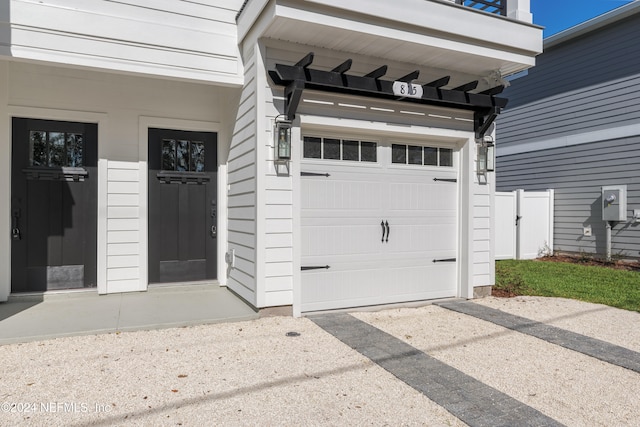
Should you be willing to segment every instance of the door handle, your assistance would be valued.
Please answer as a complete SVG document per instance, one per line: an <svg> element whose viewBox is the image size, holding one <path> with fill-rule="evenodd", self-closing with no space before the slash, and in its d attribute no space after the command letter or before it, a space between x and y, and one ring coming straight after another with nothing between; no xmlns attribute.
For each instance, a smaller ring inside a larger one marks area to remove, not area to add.
<svg viewBox="0 0 640 427"><path fill-rule="evenodd" d="M382 237L381 242L383 243L388 242L389 234L390 227L388 221L382 220L381 224L382 230ZM385 236L385 232L386 234L386 239Z"/></svg>
<svg viewBox="0 0 640 427"><path fill-rule="evenodd" d="M211 236L212 237L214 238L217 237L217 227L216 225L212 225L210 230Z"/></svg>
<svg viewBox="0 0 640 427"><path fill-rule="evenodd" d="M519 224L520 219L522 219L522 216L516 216L515 225L518 226Z"/></svg>
<svg viewBox="0 0 640 427"><path fill-rule="evenodd" d="M20 209L15 209L13 210L12 221L12 229L11 233L12 237L12 240L21 240L21 233L19 227Z"/></svg>

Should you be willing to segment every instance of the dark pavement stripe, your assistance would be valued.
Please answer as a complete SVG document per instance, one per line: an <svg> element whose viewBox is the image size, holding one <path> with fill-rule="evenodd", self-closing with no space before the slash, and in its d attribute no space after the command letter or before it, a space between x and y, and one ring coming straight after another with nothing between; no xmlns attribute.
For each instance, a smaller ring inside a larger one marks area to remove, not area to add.
<svg viewBox="0 0 640 427"><path fill-rule="evenodd" d="M468 301L452 301L435 303L440 307L478 318L521 333L529 335L560 346L633 371L640 373L640 353L607 342L515 315Z"/></svg>
<svg viewBox="0 0 640 427"><path fill-rule="evenodd" d="M345 313L336 313L312 316L308 318L323 329L379 365L410 386L419 391L461 420L471 426L558 426L562 425L533 408L428 355L393 336L376 328Z"/></svg>

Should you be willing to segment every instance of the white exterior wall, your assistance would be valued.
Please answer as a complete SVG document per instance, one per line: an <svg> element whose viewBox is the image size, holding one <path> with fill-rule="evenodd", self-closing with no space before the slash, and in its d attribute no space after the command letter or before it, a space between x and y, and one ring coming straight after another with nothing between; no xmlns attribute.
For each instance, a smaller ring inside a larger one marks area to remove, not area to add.
<svg viewBox="0 0 640 427"><path fill-rule="evenodd" d="M6 0L0 20L0 46L6 46L0 53L15 58L53 62L73 66L91 67L100 69L231 84L242 84L242 68L238 53L235 17L243 0L217 0L210 2L197 2L181 0L125 0L116 2L99 0Z"/></svg>
<svg viewBox="0 0 640 427"><path fill-rule="evenodd" d="M266 127L261 147L264 155L265 175L264 222L265 238L264 301L265 306L293 305L294 278L294 215L293 192L294 179L299 176L299 162L293 161L284 164L275 162L275 151L274 122L277 115L281 113L284 106L284 99L281 94L275 94L266 78L262 81L266 97L265 101ZM268 58L268 49L263 47L262 54L266 57L263 74L272 66L272 58ZM293 152L300 149L301 144L292 142L292 159L295 158Z"/></svg>
<svg viewBox="0 0 640 427"><path fill-rule="evenodd" d="M270 47L257 46L246 55L247 76L230 156L229 170L230 196L229 248L236 248L236 267L229 270L229 286L259 308L294 304L298 299L300 279L299 238L299 205L295 191L299 191L299 162L294 160L285 165L275 162L273 131L275 117L283 112L284 101L282 88L272 86L265 75L278 62L293 63L307 52L301 46L290 50L280 43ZM494 191L492 177L488 183L479 182L475 172L475 147L470 113L456 113L465 120L428 118L399 114L376 117L380 123L360 122L364 118L371 118L372 111L363 113L358 110L305 104L304 99L299 109L299 116L307 117L306 122L318 129L345 128L352 125L365 135L373 129L398 134L406 131L412 139L423 134L425 140L432 138L451 142L456 141L461 150L461 178L468 183L461 186L461 218L460 255L463 266L460 273L460 297L473 297L473 286L493 285L494 269L491 239L491 204ZM296 159L300 157L296 152L301 149L301 122L299 117L294 124L292 158ZM372 67L371 60L356 64L354 60L354 74ZM387 122L410 124L411 129L399 131L388 126ZM334 99L339 95L312 94L305 93L305 98ZM255 223L247 217L237 218L233 212L242 212L243 208L247 215L255 213ZM431 112L440 115L449 110L431 108ZM329 66L332 60L322 56L323 66ZM257 183L250 176L250 171L257 172ZM344 59L335 54L335 65ZM365 103L374 104L381 101L367 99ZM396 69L402 69L402 64L395 64Z"/></svg>
<svg viewBox="0 0 640 427"><path fill-rule="evenodd" d="M0 139L0 150L8 155L0 156L3 167L0 179L0 200L10 201L11 116L98 123L98 289L100 293L145 290L147 285L147 128L155 127L185 130L218 132L219 158L225 159L230 136L225 122L237 103L236 89L176 81L170 81L7 61L0 61L0 93L5 102L0 103L0 131L4 137ZM6 299L10 288L10 238L8 232L0 241L0 300ZM10 227L10 204L5 202L0 212L0 223ZM225 204L221 203L218 217L221 225L226 221ZM222 257L226 249L226 239L219 238L218 254ZM226 189L226 175L222 171L219 175L219 188ZM221 284L225 283L224 263L218 274ZM224 192L219 193L219 199L224 199Z"/></svg>
<svg viewBox="0 0 640 427"><path fill-rule="evenodd" d="M493 223L495 195L495 174L492 172L487 175L486 179L482 178L479 180L477 175L474 172L473 197L473 266L473 287L494 285L495 279L495 268L494 251L495 249ZM474 160L475 158L476 147L474 142L473 145Z"/></svg>
<svg viewBox="0 0 640 427"><path fill-rule="evenodd" d="M229 250L235 250L235 264L229 271L228 287L258 308L289 305L293 304L293 192L291 176L278 176L274 165L273 120L278 113L267 79L264 60L265 48L257 44L246 44L243 54L245 70L245 83L239 108L229 158Z"/></svg>
<svg viewBox="0 0 640 427"><path fill-rule="evenodd" d="M228 287L250 303L257 305L256 254L257 234L256 223L257 206L256 151L256 126L257 119L256 94L257 90L256 53L253 47L249 47L244 53L245 86L242 90L238 108L229 152L228 165L228 186L227 190L228 202L228 250L236 253L233 267L228 269Z"/></svg>
<svg viewBox="0 0 640 427"><path fill-rule="evenodd" d="M355 59L352 73L362 75L387 62L391 79L419 67L435 78L450 74L453 82L465 83L478 77L483 85L494 70L512 71L528 67L539 50L541 29L436 2L425 9L421 0L406 0L402 4L421 6L394 10L418 10L428 21L417 19L416 24L427 25L433 35L418 34L406 22L406 14L388 16L389 8L359 0L354 3L318 1L283 3L265 8L264 19L257 19L266 1L250 1L237 29L235 17L244 0L215 0L211 2L180 0L7 0L0 4L0 54L15 60L0 62L0 130L5 135L0 141L2 153L11 152L10 115L98 123L99 172L98 277L100 293L147 289L147 206L146 131L150 127L219 132L219 259L229 249L236 254L233 268L219 261L218 278L256 308L295 304L300 282L299 219L299 164L293 160L286 171L275 167L272 129L274 118L283 111L282 88L272 89L266 73L277 61L293 63L310 51L318 53L318 67L331 68L349 57ZM383 114L369 111L301 106L301 115L306 115L317 128L344 127L348 123L364 132L407 132L414 138L422 134L457 144L461 154L460 199L460 296L473 296L473 287L494 283L492 217L494 186L492 174L487 183L479 183L475 174L475 146L470 122ZM0 238L0 300L7 297L10 280L10 240ZM322 15L323 6L310 3L322 3L374 17L373 22L345 21L343 17ZM5 179L0 179L0 199L9 200L11 156L1 156L0 167ZM299 118L294 129L294 150L300 150L301 135ZM398 22L398 29L373 24L381 17ZM9 206L0 210L0 223L10 228ZM291 34L301 37L297 46L262 38L291 39ZM510 1L510 10L526 9L526 0ZM402 123L404 131L390 130L388 122ZM340 43L348 43L352 53L338 52ZM269 13L280 14L278 25L271 25ZM438 69L428 69L437 56L424 54L438 52ZM309 25L320 25L323 34L308 31ZM303 39L325 47L304 48ZM470 21L466 28L453 30L460 21ZM238 49L238 31L243 49L242 61ZM497 28L491 35L485 31L490 24ZM309 14L297 6L307 6L315 12ZM165 80L141 77L148 74Z"/></svg>
<svg viewBox="0 0 640 427"><path fill-rule="evenodd" d="M107 249L106 258L106 277L102 277L102 283L106 283L106 292L113 292L131 290L146 290L146 277L143 272L147 263L140 265L143 260L142 241L143 234L142 229L141 199L145 198L146 189L141 188L141 168L139 162L115 161L103 159L100 164L103 166L99 172L99 179L105 174L101 173L106 168L106 179L102 178L102 182L106 181L106 245ZM104 268L98 272L104 274Z"/></svg>

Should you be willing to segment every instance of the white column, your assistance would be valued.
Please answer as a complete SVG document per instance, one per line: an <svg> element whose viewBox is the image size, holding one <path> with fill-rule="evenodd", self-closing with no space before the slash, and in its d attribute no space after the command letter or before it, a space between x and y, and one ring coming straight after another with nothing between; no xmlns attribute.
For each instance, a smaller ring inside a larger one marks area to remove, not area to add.
<svg viewBox="0 0 640 427"><path fill-rule="evenodd" d="M266 48L257 42L254 47L255 65L257 72L255 85L256 89L254 97L256 104L256 150L256 235L255 258L255 279L256 283L255 306L259 308L267 307L265 283L266 279L266 215L267 147L265 139L270 137L270 121L266 116L266 101L265 89L268 85L266 75Z"/></svg>
<svg viewBox="0 0 640 427"><path fill-rule="evenodd" d="M555 213L555 193L554 189L548 189L547 191L549 199L549 209L548 216L549 214L548 231L548 237L547 244L550 251L549 255L552 255L554 251L554 239L555 221L554 217Z"/></svg>
<svg viewBox="0 0 640 427"><path fill-rule="evenodd" d="M507 0L507 8L506 13L507 17L521 21L529 23L533 23L533 16L530 11L530 0Z"/></svg>
<svg viewBox="0 0 640 427"><path fill-rule="evenodd" d="M475 187L474 177L477 177L475 166L475 160L477 156L475 140L470 137L460 151L460 161L459 214L459 253L457 257L458 261L459 285L459 297L469 299L473 299L474 281L474 250L473 246L474 232L474 191Z"/></svg>
<svg viewBox="0 0 640 427"><path fill-rule="evenodd" d="M525 191L522 189L517 189L516 192L516 214L517 218L516 237L516 257L515 259L519 260L523 259L523 233L524 235L523 226L523 222L526 223L527 219L523 215Z"/></svg>

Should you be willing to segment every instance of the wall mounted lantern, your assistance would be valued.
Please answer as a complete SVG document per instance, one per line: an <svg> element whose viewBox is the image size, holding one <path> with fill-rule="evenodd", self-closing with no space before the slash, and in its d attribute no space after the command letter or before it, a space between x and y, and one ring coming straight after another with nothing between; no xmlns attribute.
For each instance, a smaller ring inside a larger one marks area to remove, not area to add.
<svg viewBox="0 0 640 427"><path fill-rule="evenodd" d="M278 121L276 118L275 127L275 142L276 160L291 160L291 130L292 124L288 121Z"/></svg>
<svg viewBox="0 0 640 427"><path fill-rule="evenodd" d="M487 136L482 141L478 146L478 174L484 174L495 171L495 145L491 137Z"/></svg>

